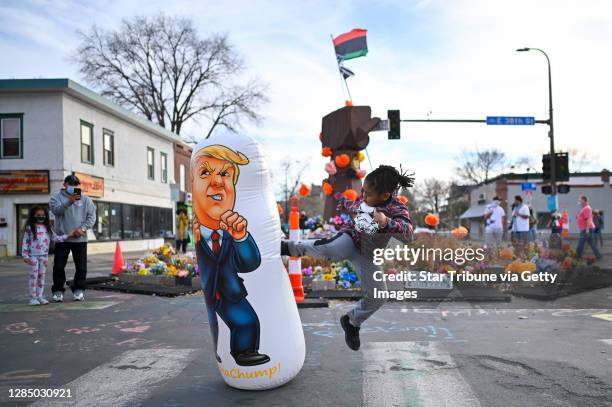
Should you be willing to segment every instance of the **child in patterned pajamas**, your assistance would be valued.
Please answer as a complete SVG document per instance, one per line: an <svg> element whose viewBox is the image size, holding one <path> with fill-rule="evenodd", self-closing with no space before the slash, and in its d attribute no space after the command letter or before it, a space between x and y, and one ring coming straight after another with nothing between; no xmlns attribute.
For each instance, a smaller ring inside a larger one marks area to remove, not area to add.
<svg viewBox="0 0 612 407"><path fill-rule="evenodd" d="M43 207L35 206L30 211L24 232L22 247L22 255L24 262L30 266L29 279L29 283L30 305L44 305L49 303L43 296L45 274L48 264L48 254L50 241L59 242L65 241L70 235L57 236L52 230L50 226L48 213Z"/></svg>
<svg viewBox="0 0 612 407"><path fill-rule="evenodd" d="M290 241L283 242L281 246L281 254L299 257L306 255L334 260L350 260L362 283L363 297L354 308L341 318L340 323L345 332L345 341L352 350L358 350L360 346L359 330L362 323L370 317L384 304L385 300L374 296L374 291L387 291L385 281L376 281L373 276L377 268L372 262L372 249L381 245L381 236L393 234L405 240L412 240L413 226L407 207L397 199L397 193L400 188L412 187L413 178L401 173L392 166L381 165L365 178L361 196L354 201L342 199L338 206L339 210L347 211L351 216L351 220L341 228L338 234L329 239Z"/></svg>

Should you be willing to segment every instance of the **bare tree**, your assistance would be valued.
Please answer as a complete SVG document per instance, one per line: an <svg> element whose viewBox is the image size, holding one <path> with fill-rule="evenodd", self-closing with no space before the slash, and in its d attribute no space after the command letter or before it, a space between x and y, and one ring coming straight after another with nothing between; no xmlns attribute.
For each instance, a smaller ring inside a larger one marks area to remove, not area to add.
<svg viewBox="0 0 612 407"><path fill-rule="evenodd" d="M448 196L450 186L448 182L434 178L429 178L422 181L421 183L417 185L416 192L417 199L419 202L420 209L432 211L435 213L439 213L442 205L446 200Z"/></svg>
<svg viewBox="0 0 612 407"><path fill-rule="evenodd" d="M256 79L241 82L245 67L225 35L213 35L207 38L199 38L191 20L161 15L153 17L139 16L123 20L116 31L104 30L94 25L88 32L79 32L81 41L72 58L78 64L79 70L87 82L101 91L102 95L180 135L186 122L197 117L205 117L210 124L206 139L220 126L235 132L242 118L256 122L262 120L257 110L267 101L264 85Z"/></svg>
<svg viewBox="0 0 612 407"><path fill-rule="evenodd" d="M596 165L599 159L599 156L591 151L578 147L567 147L563 148L556 148L557 152L568 152L569 167L570 173L577 172L581 172L586 171L590 169L596 171L602 170L599 168L594 168L594 165Z"/></svg>
<svg viewBox="0 0 612 407"><path fill-rule="evenodd" d="M473 183L477 183L486 182L490 179L499 174L508 167L509 163L504 152L496 149L481 150L476 149L473 151L465 151L456 159L460 162L456 169L459 177L466 181Z"/></svg>
<svg viewBox="0 0 612 407"><path fill-rule="evenodd" d="M290 198L295 195L299 184L300 184L304 172L308 166L308 162L304 162L286 157L281 163L281 176L284 178L279 180L280 184L281 192L284 202L284 215L287 221L288 219Z"/></svg>

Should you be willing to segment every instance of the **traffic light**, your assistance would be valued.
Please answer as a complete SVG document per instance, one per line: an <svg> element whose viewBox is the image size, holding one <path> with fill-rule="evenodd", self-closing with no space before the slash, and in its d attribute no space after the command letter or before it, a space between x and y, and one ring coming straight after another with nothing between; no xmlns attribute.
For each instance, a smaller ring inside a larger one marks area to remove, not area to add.
<svg viewBox="0 0 612 407"><path fill-rule="evenodd" d="M569 181L570 174L569 169L569 162L568 153L555 153L555 176L556 182L560 182ZM542 158L543 182L550 181L551 177L551 168L550 155L545 153Z"/></svg>
<svg viewBox="0 0 612 407"><path fill-rule="evenodd" d="M570 174L569 171L568 157L568 153L556 153L556 181L569 181Z"/></svg>
<svg viewBox="0 0 612 407"><path fill-rule="evenodd" d="M564 184L562 184L557 186L557 192L560 194L565 194L569 193L570 189L570 185Z"/></svg>
<svg viewBox="0 0 612 407"><path fill-rule="evenodd" d="M542 165L543 177L543 181L549 181L551 178L551 168L550 155L545 153L542 157ZM543 193L545 193L544 190Z"/></svg>
<svg viewBox="0 0 612 407"><path fill-rule="evenodd" d="M400 137L400 110L388 110L387 115L389 122L388 140L392 140L394 139L399 141Z"/></svg>
<svg viewBox="0 0 612 407"><path fill-rule="evenodd" d="M546 195L550 195L552 192L552 187L549 185L542 185L541 188L542 193Z"/></svg>

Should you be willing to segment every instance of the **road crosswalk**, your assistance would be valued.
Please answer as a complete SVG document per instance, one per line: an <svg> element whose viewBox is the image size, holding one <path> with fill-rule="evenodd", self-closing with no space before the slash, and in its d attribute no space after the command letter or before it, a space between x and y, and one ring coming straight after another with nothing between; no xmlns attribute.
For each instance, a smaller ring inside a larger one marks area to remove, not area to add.
<svg viewBox="0 0 612 407"><path fill-rule="evenodd" d="M364 354L363 393L364 406L397 406L414 405L424 407L481 407L478 399L469 385L464 379L449 353L443 350L441 342L376 342L365 345Z"/></svg>

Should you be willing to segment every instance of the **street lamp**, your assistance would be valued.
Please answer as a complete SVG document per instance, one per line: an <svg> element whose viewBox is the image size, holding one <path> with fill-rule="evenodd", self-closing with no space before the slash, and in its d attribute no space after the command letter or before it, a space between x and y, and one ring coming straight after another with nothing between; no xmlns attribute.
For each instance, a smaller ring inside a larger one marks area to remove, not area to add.
<svg viewBox="0 0 612 407"><path fill-rule="evenodd" d="M526 47L515 50L518 52L524 52L533 50L541 52L546 58L548 65L549 102L549 119L546 121L549 126L550 151L551 173L551 177L550 181L551 185L551 195L554 200L556 210L557 204L556 197L557 193L556 182L556 160L554 146L554 130L553 115L552 92L551 70L549 57L544 51L538 48L532 48Z"/></svg>

